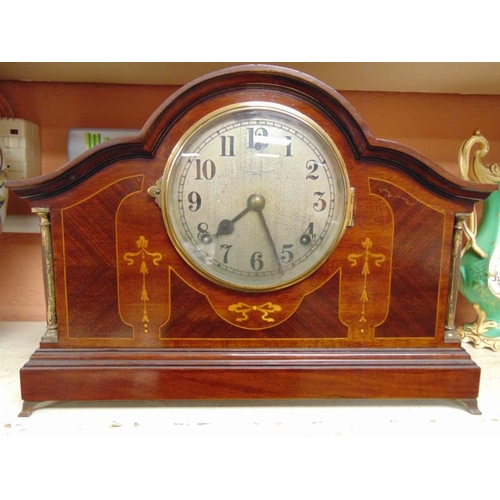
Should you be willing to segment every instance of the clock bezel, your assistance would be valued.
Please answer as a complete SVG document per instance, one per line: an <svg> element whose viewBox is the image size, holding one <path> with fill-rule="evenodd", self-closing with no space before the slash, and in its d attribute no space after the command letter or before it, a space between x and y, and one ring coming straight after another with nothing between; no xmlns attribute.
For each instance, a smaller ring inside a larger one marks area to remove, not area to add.
<svg viewBox="0 0 500 500"><path fill-rule="evenodd" d="M222 106L208 113L193 124L182 134L168 157L162 178L158 182L160 189L154 193L161 210L163 221L169 237L177 252L187 264L199 274L214 284L231 290L257 293L274 291L290 287L304 280L318 270L334 252L338 246L348 227L352 224L353 200L353 191L351 187L347 168L343 157L335 143L325 130L313 119L301 112L289 106L274 102L259 100L249 100ZM324 144L331 154L336 160L337 164L328 167L332 172L337 170L342 182L340 192L343 199L335 202L340 204L340 216L336 219L339 223L334 235L330 244L325 249L318 249L322 255L315 263L291 279L272 284L241 284L235 281L225 280L216 275L211 273L196 261L187 250L175 228L168 204L168 196L175 166L180 155L187 143L209 124L227 115L233 115L241 111L254 111L252 110L277 112L297 121L311 130Z"/></svg>

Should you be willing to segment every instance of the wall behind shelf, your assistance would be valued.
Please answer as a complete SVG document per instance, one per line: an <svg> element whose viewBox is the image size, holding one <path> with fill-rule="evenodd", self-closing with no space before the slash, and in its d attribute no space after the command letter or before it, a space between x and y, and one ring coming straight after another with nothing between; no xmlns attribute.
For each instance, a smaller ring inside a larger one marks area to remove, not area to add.
<svg viewBox="0 0 500 500"><path fill-rule="evenodd" d="M489 163L500 161L500 96L375 92L339 91L351 103L376 137L399 142L417 150L451 173L458 176L457 157L461 144L478 128L490 142L490 152L485 161ZM0 93L9 104L17 117L33 121L40 126L42 150L42 173L52 172L67 162L67 137L70 128L111 128L140 129L154 111L179 87L165 86L5 81L0 81ZM17 319L40 320L44 307L43 288L40 275L41 257L31 241L31 250L27 251L25 236L8 235L0 237L0 256L3 267L10 266L13 271L2 277L0 301L0 319L7 320ZM30 214L31 210L28 204L11 193L9 200L9 214ZM472 318L469 306L461 298L457 323ZM28 239L38 237L32 234Z"/></svg>
<svg viewBox="0 0 500 500"><path fill-rule="evenodd" d="M375 136L404 144L417 150L449 171L459 175L456 165L458 152L462 143L478 128L490 142L492 162L500 158L500 95L471 95L377 92L339 91L353 106ZM178 87L166 86L0 81L0 92L9 104L17 117L33 121L40 126L42 149L42 173L52 172L67 162L67 139L69 128L109 128L140 129L151 115Z"/></svg>
<svg viewBox="0 0 500 500"><path fill-rule="evenodd" d="M42 259L40 234L34 233L11 233L3 232L0 236L0 321L45 321L46 313L42 268Z"/></svg>

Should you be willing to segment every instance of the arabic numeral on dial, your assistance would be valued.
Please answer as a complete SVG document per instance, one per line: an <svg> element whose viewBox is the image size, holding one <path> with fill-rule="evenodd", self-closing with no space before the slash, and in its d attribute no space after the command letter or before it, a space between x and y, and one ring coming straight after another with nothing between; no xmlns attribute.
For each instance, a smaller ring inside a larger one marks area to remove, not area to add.
<svg viewBox="0 0 500 500"><path fill-rule="evenodd" d="M257 251L253 253L250 260L250 264L253 270L257 272L262 270L263 266L264 268L264 263L262 259L263 255L262 253Z"/></svg>
<svg viewBox="0 0 500 500"><path fill-rule="evenodd" d="M208 231L208 224L203 222L199 223L197 227L198 233L197 237L200 242L206 245L212 242L212 237Z"/></svg>
<svg viewBox="0 0 500 500"><path fill-rule="evenodd" d="M268 131L264 128L260 127L256 129L252 128L247 128L248 132L248 148L253 149L259 150L267 146L267 141L266 143L264 138L268 136ZM259 137L263 137L265 141L261 142L259 141Z"/></svg>
<svg viewBox="0 0 500 500"><path fill-rule="evenodd" d="M202 201L201 197L199 193L195 191L193 191L188 194L188 199L189 205L188 207L191 212L195 212L199 210L201 206L202 202Z"/></svg>
<svg viewBox="0 0 500 500"><path fill-rule="evenodd" d="M317 201L313 204L313 209L318 212L324 211L327 205L327 202L322 198L325 194L325 192L315 192L313 195L317 197Z"/></svg>
<svg viewBox="0 0 500 500"><path fill-rule="evenodd" d="M201 159L195 159L195 167L196 173L195 180L211 180L215 177L216 173L216 166L214 162L210 159L205 160L202 164Z"/></svg>
<svg viewBox="0 0 500 500"><path fill-rule="evenodd" d="M310 171L310 172L306 177L307 180L316 180L320 177L316 173L320 165L318 162L313 160L309 160L306 164L306 169Z"/></svg>
<svg viewBox="0 0 500 500"><path fill-rule="evenodd" d="M300 243L305 246L309 245L312 241L316 239L316 235L314 231L314 224L312 221L307 227L306 231L304 232L300 238Z"/></svg>
<svg viewBox="0 0 500 500"><path fill-rule="evenodd" d="M224 264L228 264L228 256L229 252L233 245L223 244L219 246L221 250L225 250L223 257L223 262Z"/></svg>
<svg viewBox="0 0 500 500"><path fill-rule="evenodd" d="M290 263L294 259L294 255L292 251L290 250L293 248L293 244L284 244L282 248L282 254L281 258L282 262L286 264Z"/></svg>
<svg viewBox="0 0 500 500"><path fill-rule="evenodd" d="M234 149L234 136L221 136L221 156L225 157L228 156L235 156Z"/></svg>

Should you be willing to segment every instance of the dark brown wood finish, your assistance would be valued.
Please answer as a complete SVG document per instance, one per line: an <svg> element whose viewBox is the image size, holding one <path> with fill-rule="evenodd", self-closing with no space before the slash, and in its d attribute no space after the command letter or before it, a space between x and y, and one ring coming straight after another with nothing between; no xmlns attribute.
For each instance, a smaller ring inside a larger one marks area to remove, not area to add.
<svg viewBox="0 0 500 500"><path fill-rule="evenodd" d="M21 371L22 398L31 402L51 400L310 398L446 398L475 401L479 388L479 368L445 330L449 322L453 241L457 214L469 213L476 202L486 198L494 187L467 182L450 175L419 154L400 145L375 139L351 106L338 93L313 78L294 71L266 66L243 66L211 74L180 89L151 117L137 138L113 141L97 147L52 173L35 179L9 182L9 187L36 207L50 210L57 321L57 340L44 341ZM147 191L161 177L170 153L187 129L204 115L231 103L265 100L295 108L315 120L334 141L344 159L355 196L355 224L347 232L331 257L311 277L281 291L246 293L224 289L198 275L178 255L166 233L159 207ZM145 291L141 266L147 266L146 301ZM280 310L267 311L267 303L280 304Z"/></svg>

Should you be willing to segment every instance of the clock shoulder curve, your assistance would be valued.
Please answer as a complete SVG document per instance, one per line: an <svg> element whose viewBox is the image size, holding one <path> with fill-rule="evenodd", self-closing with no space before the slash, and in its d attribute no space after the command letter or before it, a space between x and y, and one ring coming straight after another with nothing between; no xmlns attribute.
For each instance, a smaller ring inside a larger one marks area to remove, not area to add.
<svg viewBox="0 0 500 500"><path fill-rule="evenodd" d="M279 99L289 96L310 109L317 109L324 119L336 126L351 149L357 162L365 164L383 164L407 174L432 191L447 198L463 200L468 210L475 201L486 199L496 187L463 180L448 173L423 155L398 143L375 138L358 112L339 92L315 78L295 70L275 66L258 64L237 66L211 73L181 87L166 99L150 117L137 136L116 139L100 144L52 172L32 179L8 181L8 187L22 198L35 201L53 197L65 192L84 182L103 169L128 159L149 160L155 157L168 138L173 127L189 112L191 121L194 109L199 116L208 109L240 99Z"/></svg>

